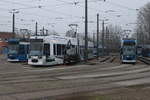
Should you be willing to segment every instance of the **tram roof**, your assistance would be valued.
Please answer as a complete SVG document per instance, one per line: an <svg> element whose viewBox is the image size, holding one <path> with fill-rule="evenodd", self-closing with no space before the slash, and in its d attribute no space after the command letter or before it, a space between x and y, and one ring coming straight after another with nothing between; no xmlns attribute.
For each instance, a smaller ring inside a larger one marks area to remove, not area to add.
<svg viewBox="0 0 150 100"><path fill-rule="evenodd" d="M49 36L33 36L29 39L43 39L44 42L49 42L59 44L67 44L69 40L70 40L73 45L77 44L77 38L66 37L62 36L51 35Z"/></svg>
<svg viewBox="0 0 150 100"><path fill-rule="evenodd" d="M78 42L77 38L75 38L63 36L50 35L48 36L33 36L29 38L32 39L43 39L44 42L51 42L57 44L67 44L70 39L72 45L77 45L77 40ZM83 39L79 39L79 43L82 47L82 44L84 47L85 41ZM93 42L88 41L89 46L92 47L93 47Z"/></svg>
<svg viewBox="0 0 150 100"><path fill-rule="evenodd" d="M128 39L123 39L122 42L137 42L137 40L132 38Z"/></svg>

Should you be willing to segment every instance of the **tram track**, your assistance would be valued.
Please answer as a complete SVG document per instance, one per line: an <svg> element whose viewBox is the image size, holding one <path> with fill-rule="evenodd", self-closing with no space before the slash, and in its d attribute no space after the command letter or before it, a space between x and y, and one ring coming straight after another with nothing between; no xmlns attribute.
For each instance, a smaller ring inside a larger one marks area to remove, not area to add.
<svg viewBox="0 0 150 100"><path fill-rule="evenodd" d="M104 92L113 90L117 89L126 88L128 88L128 86L121 86L117 85L113 86L112 85L111 83L106 83L108 82L101 84L101 86L104 86L106 84L111 86L110 88L108 85L106 89L106 87L102 89L103 88L99 89L98 88L94 90L89 90L77 92L73 93L72 95L73 97L73 94L76 94L76 97L78 95L79 96L83 96L80 94L86 94L91 93L89 94L94 93L98 92L98 94L101 90L101 92L104 91L102 92L106 91ZM150 77L148 75L147 77L143 77L131 79L127 80L129 79L125 80L118 80L121 81L127 81L139 79L144 78ZM54 98L60 97L63 96L61 97L65 97L65 96L67 97L72 94L68 94L66 95L57 95L57 97L55 95ZM49 99L53 97L54 96L47 96L49 97L44 97L45 99ZM30 99L33 100L43 100L43 96L42 98L37 98L39 99L35 98L37 99ZM117 83L117 81L110 81L113 83ZM89 85L89 87L90 87L90 86Z"/></svg>
<svg viewBox="0 0 150 100"><path fill-rule="evenodd" d="M60 87L55 87L44 89L33 90L29 91L17 92L10 93L0 94L1 95L13 95L22 94L29 93L27 94L32 93L38 92L51 91L61 91L63 89L70 90L68 89L78 90L79 92L81 91L86 92L90 92L98 90L106 90L104 89L98 89L98 87L105 86L103 85L108 84L113 87L108 87L110 88L106 87L109 89L114 87L111 85L116 82L129 80L133 80L138 79L145 78L149 77L149 72L147 75L139 77L133 76L134 75L132 72L133 75L131 75L132 77L127 78L129 77L120 78L124 76L125 75L121 76L118 76L112 77L111 76L112 80L107 80L107 78L105 78L105 80L98 78L95 79L90 81L91 80L88 80L84 82L83 83L81 79L80 81L82 82L77 82L76 84L75 80L73 83L66 82L66 85L65 85L61 83L59 84L61 85L57 85ZM96 86L95 90L94 88L92 88L92 91L86 90L84 90L86 86L87 87L94 87L92 86ZM120 77L118 80L117 77ZM116 88L116 84L115 86L114 88ZM110 78L109 76L108 78Z"/></svg>
<svg viewBox="0 0 150 100"><path fill-rule="evenodd" d="M81 69L83 70L80 69L76 70L78 69L72 70L62 70L61 72L61 70L41 72L37 73L39 72L31 73L33 72L29 73L28 72L23 74L23 73L20 74L19 72L18 75L12 75L14 74L6 75L8 74L4 75L6 74L0 76L1 77L1 81L0 79L1 83L3 81L18 80L32 79L37 78L37 79L39 78L43 79L41 78L50 78L62 76L71 75L82 74L86 74L95 73L103 71L103 73L107 73L111 72L122 71L134 70L136 67L137 66L133 67L130 67L130 65L118 65L116 66L117 65L110 67L103 66L99 68L100 67L94 67L94 66L86 68ZM137 69L144 68L145 66L141 67L137 67Z"/></svg>
<svg viewBox="0 0 150 100"><path fill-rule="evenodd" d="M113 63L117 58L117 56L113 56L111 60L110 59L110 63Z"/></svg>
<svg viewBox="0 0 150 100"><path fill-rule="evenodd" d="M0 93L0 96L8 95L12 95L26 93L40 92L47 91L53 91L57 90L61 91L61 89L67 89L65 90L74 88L75 91L78 87L80 89L78 90L83 90L83 86L85 88L86 87L95 86L99 86L101 84L102 85L106 85L106 83L109 84L109 82L103 82L99 80L97 81L90 81L92 82L87 81L90 83L84 82L76 84L71 84L69 83L63 86L61 85L58 86L60 87L54 87L43 89L29 90L24 91L23 89L23 91L15 92L4 93Z"/></svg>
<svg viewBox="0 0 150 100"><path fill-rule="evenodd" d="M138 68L134 67L135 68L128 66L123 67L117 66L119 67L106 68L100 69L96 69L92 71L80 72L71 72L66 74L62 73L56 74L49 74L39 75L41 76L37 75L32 75L29 77L25 76L21 77L19 77L5 78L0 80L1 82L0 84L8 83L12 84L10 83L19 83L28 82L32 83L33 82L37 82L43 80L44 82L44 79L48 79L49 78L48 82L49 81L61 80L56 77L60 77L63 76L78 75L82 75L89 74L89 75L93 73L96 73L103 72L100 74L112 72L114 73L117 72L130 71L135 70L133 69L139 70L143 68L147 68L145 66L141 67L136 67Z"/></svg>
<svg viewBox="0 0 150 100"><path fill-rule="evenodd" d="M56 76L55 78L45 78L44 76L43 78L39 78L39 79L38 78L36 79L35 78L28 79L28 80L26 79L26 80L20 80L19 81L14 79L13 80L5 80L5 81L3 80L3 81L1 81L0 85L6 85L6 84L22 84L22 83L51 82L51 81L59 81L59 80L63 80L63 79L57 78ZM95 77L95 78L106 78L107 79L107 77L114 77L114 76L106 76L106 77L104 76L103 77ZM132 73L128 74L131 75ZM141 73L143 73L142 71ZM133 74L135 74L134 72ZM117 75L116 76L117 77ZM64 80L65 80L65 79Z"/></svg>
<svg viewBox="0 0 150 100"><path fill-rule="evenodd" d="M133 78L132 78L128 79L124 79L116 80L106 81L108 80L103 81L98 79L95 81L93 81L89 82L91 81L76 83L78 84L69 83L69 81L66 85L62 84L64 85L61 84L57 86L59 87L54 86L56 87L53 87L44 89L40 89L26 90L15 92L4 93L0 93L0 96L5 95L10 95L14 94L12 95L17 94L27 93L40 92L50 90L52 91L57 90L66 89L73 88L77 89L75 88L80 88L82 91L83 85L85 87L96 86L97 85L98 86L108 84L110 84L120 81L133 80ZM135 79L140 79L140 77L138 78L134 78ZM148 75L147 77L149 77ZM142 76L141 78L143 78Z"/></svg>
<svg viewBox="0 0 150 100"><path fill-rule="evenodd" d="M109 56L101 60L99 61L101 62L105 62L109 60L110 58L111 60L111 56Z"/></svg>
<svg viewBox="0 0 150 100"><path fill-rule="evenodd" d="M17 84L21 83L30 82L30 83L34 82L38 82L43 80L43 82L45 78L48 82L49 81L61 80L56 78L57 77L64 76L75 75L79 74L83 75L81 74L86 74L95 73L103 71L103 73L115 72L120 71L124 71L135 70L135 68L137 69L141 69L146 67L147 66L141 67L141 66L136 68L136 65L135 67L131 67L130 69L130 65L128 66L127 64L127 67L119 67L121 66L116 67L116 66L108 68L104 68L106 67L104 65L103 67L98 69L97 67L96 67L92 69L88 68L89 69L83 69L82 72L79 68L79 70L73 70L70 72L66 71L60 72L61 71L51 72L34 73L30 74L32 73L28 74L30 73L25 73L21 75L18 75L21 73L17 73L19 74L16 76L11 75L11 74L7 76L3 75L5 76L1 75L1 80L0 78L1 83L0 84L8 83L6 84L19 83ZM48 79L49 78L51 79Z"/></svg>
<svg viewBox="0 0 150 100"><path fill-rule="evenodd" d="M124 70L126 71L135 69L136 67L132 68L134 67L130 67L130 65L120 65L112 67L104 68L106 67L99 68L89 69L91 68L87 69L83 70L84 71L78 70L70 72L65 72L67 71L61 72L50 72L46 73L48 72L45 73L45 72L37 74L31 73L33 74L28 74L27 76L25 75L14 76L12 75L11 77L7 76L7 77L2 75L1 77L1 81L0 79L1 83L3 81L18 80L32 79L37 78L37 79L39 78L43 79L41 78L50 78L62 76L73 75L82 74L80 75L84 74L97 73L103 71L103 73L115 72L120 71L124 71ZM137 69L138 69L146 67L144 66L139 68L137 66Z"/></svg>
<svg viewBox="0 0 150 100"><path fill-rule="evenodd" d="M150 59L149 59L145 57L138 57L138 61L139 60L144 63L148 65L150 65Z"/></svg>
<svg viewBox="0 0 150 100"><path fill-rule="evenodd" d="M42 70L44 69L40 69L36 70L37 69L33 70L30 70L26 71L19 73L21 72L17 72L11 73L12 72L8 73L0 73L0 78L15 77L27 76L36 75L40 75L38 76L43 75L56 75L54 74L58 75L62 75L66 73L67 75L68 73L66 72L72 73L87 72L94 70L94 71L98 69L96 68L103 68L101 69L108 67L105 65L101 65L101 67L97 66L88 66L90 67L80 66L78 67L74 66L70 68L69 67L59 68L49 68ZM114 67L117 65L112 65L112 67Z"/></svg>
<svg viewBox="0 0 150 100"><path fill-rule="evenodd" d="M18 72L17 71L15 72L8 71L7 73L0 73L0 89L2 86L4 91L0 91L0 96L11 96L16 98L19 100L23 97L27 100L37 100L50 99L51 97L55 97L66 96L74 94L79 94L103 91L108 90L125 87L124 85L120 85L119 83L129 81L140 80L144 79L149 81L150 73L150 69L147 64L139 64L135 65L129 64L121 64L117 62L118 56L108 56L106 61L92 65L85 64L81 65L77 65L69 67L69 66L64 67L44 68L45 69L40 68L36 69L37 68L25 69L24 71ZM8 91L9 89L10 87L10 91ZM144 85L144 80L143 83Z"/></svg>

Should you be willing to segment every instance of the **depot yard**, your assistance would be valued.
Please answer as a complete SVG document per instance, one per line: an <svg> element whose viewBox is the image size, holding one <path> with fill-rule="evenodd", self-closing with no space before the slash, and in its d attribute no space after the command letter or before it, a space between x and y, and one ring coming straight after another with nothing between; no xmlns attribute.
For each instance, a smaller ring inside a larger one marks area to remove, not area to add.
<svg viewBox="0 0 150 100"><path fill-rule="evenodd" d="M35 67L27 65L27 63L13 63L7 62L6 57L0 55L0 100L149 100L150 84L150 66L140 61L137 62L137 64L121 64L119 60L119 56L114 56L110 57L99 58L99 60L92 60L87 63L83 63L74 65L63 65L47 67Z"/></svg>

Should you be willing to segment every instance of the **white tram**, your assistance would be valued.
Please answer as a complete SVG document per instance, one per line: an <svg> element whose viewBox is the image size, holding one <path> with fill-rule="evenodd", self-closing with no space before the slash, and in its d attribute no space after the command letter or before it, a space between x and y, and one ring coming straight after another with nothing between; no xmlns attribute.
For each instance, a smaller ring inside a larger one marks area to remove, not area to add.
<svg viewBox="0 0 150 100"><path fill-rule="evenodd" d="M79 40L76 38L67 37L51 35L49 36L37 36L37 37L35 36L31 37L30 42L30 47L28 59L28 63L29 65L38 66L38 65L43 66L47 66L54 65L63 64L64 58L65 49L68 43L69 40L73 46L78 48L80 55L81 60L83 60L84 52L84 41L80 39ZM94 57L93 55L94 47L92 42L87 43L89 44L88 47L89 47L88 51L89 59Z"/></svg>
<svg viewBox="0 0 150 100"><path fill-rule="evenodd" d="M49 36L37 36L37 37L35 36L31 37L30 42L31 43L30 47L30 51L28 60L28 64L31 65L41 65L43 66L48 65L52 65L63 64L64 51L67 44L69 40L71 41L72 45L73 45L77 46L77 40L76 38L64 37L51 35Z"/></svg>

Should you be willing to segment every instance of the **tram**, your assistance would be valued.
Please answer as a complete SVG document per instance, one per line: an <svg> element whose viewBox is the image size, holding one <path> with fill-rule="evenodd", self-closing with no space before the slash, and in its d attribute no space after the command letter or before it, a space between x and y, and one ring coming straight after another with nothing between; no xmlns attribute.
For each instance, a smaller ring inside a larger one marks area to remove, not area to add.
<svg viewBox="0 0 150 100"><path fill-rule="evenodd" d="M66 37L53 35L49 35L51 36L32 36L30 39L30 45L29 54L28 63L29 65L38 66L49 66L63 64L64 62L65 49L66 49L68 42L69 40L71 44L74 48L78 49L78 51L80 54L80 59L83 60L84 50L83 41L80 41L79 45L78 42L79 42L77 38ZM89 43L89 52L93 53L92 47ZM89 57L93 57L90 55L93 55L89 53Z"/></svg>
<svg viewBox="0 0 150 100"><path fill-rule="evenodd" d="M142 49L142 56L145 57L150 57L150 45L144 45Z"/></svg>
<svg viewBox="0 0 150 100"><path fill-rule="evenodd" d="M28 61L28 56L29 46L29 42L25 42L21 41L18 39L9 39L8 42L8 49L7 60L10 62L21 62Z"/></svg>
<svg viewBox="0 0 150 100"><path fill-rule="evenodd" d="M143 50L143 46L139 45L137 45L137 56L142 56L143 54L142 55Z"/></svg>
<svg viewBox="0 0 150 100"><path fill-rule="evenodd" d="M121 56L120 54L121 58L121 62L124 63L136 63L137 57L136 53L136 49L137 41L134 39L123 39L121 45Z"/></svg>

